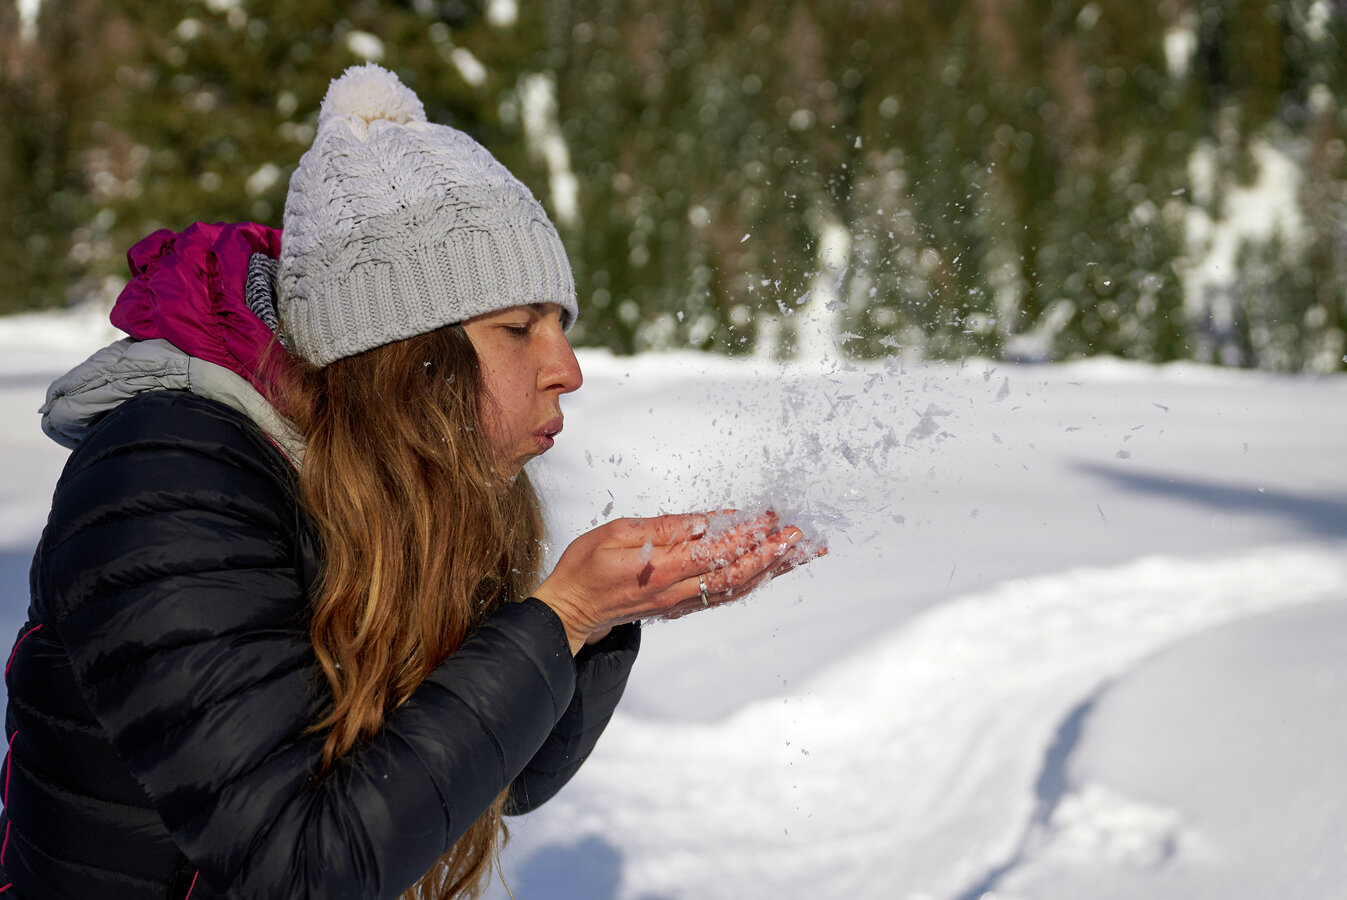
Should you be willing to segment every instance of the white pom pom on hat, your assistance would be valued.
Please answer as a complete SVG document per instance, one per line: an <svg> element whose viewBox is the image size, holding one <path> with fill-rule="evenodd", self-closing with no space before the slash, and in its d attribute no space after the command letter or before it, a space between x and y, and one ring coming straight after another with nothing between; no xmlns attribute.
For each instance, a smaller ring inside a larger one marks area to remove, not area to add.
<svg viewBox="0 0 1347 900"><path fill-rule="evenodd" d="M542 206L523 184L470 136L451 127L427 122L422 101L391 72L373 63L351 67L331 83L321 107L316 137L291 177L285 205L278 282L278 303L284 331L296 353L318 365L463 321L477 315L518 305L553 302L563 307L566 327L578 313L573 277L562 242Z"/></svg>
<svg viewBox="0 0 1347 900"><path fill-rule="evenodd" d="M352 66L330 84L320 108L319 127L335 119L348 118L360 121L367 126L378 119L395 123L426 122L426 116L422 102L413 91L401 83L395 74L374 63L367 63L361 66ZM367 129L355 129L363 137Z"/></svg>

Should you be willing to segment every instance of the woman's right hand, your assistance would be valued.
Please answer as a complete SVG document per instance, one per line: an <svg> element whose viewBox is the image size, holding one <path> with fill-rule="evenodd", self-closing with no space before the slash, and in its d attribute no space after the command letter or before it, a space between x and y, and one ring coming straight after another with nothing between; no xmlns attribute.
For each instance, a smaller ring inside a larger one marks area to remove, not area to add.
<svg viewBox="0 0 1347 900"><path fill-rule="evenodd" d="M578 652L590 635L623 623L654 616L678 616L743 595L772 578L827 552L825 547L809 545L798 527L782 526L775 512L740 521L734 512L617 519L581 535L567 547L554 569L533 594L556 612L565 626L573 654ZM709 601L703 604L703 584Z"/></svg>

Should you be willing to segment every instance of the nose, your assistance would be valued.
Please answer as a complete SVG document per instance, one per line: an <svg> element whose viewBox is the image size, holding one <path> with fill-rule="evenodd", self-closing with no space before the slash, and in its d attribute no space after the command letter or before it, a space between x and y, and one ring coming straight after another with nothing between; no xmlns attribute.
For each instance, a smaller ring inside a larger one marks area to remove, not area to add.
<svg viewBox="0 0 1347 900"><path fill-rule="evenodd" d="M563 331L558 325L550 336L545 364L540 370L540 389L547 391L554 390L562 394L572 392L580 388L583 382L583 377L578 361L570 344Z"/></svg>

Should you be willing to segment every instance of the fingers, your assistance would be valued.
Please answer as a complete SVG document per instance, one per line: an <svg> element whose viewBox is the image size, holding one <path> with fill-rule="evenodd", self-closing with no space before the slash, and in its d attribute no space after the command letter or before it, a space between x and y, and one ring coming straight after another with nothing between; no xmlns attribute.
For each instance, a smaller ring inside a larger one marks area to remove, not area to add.
<svg viewBox="0 0 1347 900"><path fill-rule="evenodd" d="M709 523L709 515L701 513L674 514L645 518L624 518L615 523L623 530L623 546L640 548L647 543L654 547L663 547L697 540L706 533Z"/></svg>
<svg viewBox="0 0 1347 900"><path fill-rule="evenodd" d="M688 548L691 560L702 565L704 572L727 567L744 555L759 547L775 533L781 519L775 512L769 511L751 518L740 520L737 513L714 514L708 518L708 531ZM798 534L798 529L792 529Z"/></svg>
<svg viewBox="0 0 1347 900"><path fill-rule="evenodd" d="M821 552L813 545L801 545L805 535L795 526L780 527L780 515L771 511L750 517L735 510L616 520L590 533L600 545L606 544L616 571L635 573L634 583L624 582L631 601L647 607L643 615L666 616L702 608L702 588L705 584L708 605L739 597L774 577L807 562Z"/></svg>
<svg viewBox="0 0 1347 900"><path fill-rule="evenodd" d="M641 570L641 585L667 586L684 579L728 566L746 553L761 545L779 524L779 516L771 511L745 520L733 510L706 514L668 515L646 519L624 519L610 524L617 536L609 545L635 555L635 560Z"/></svg>
<svg viewBox="0 0 1347 900"><path fill-rule="evenodd" d="M713 557L717 550L733 551L735 547L743 547L746 538L755 538L759 541L779 525L779 515L770 511L748 518L742 518L738 510L727 509L706 513L668 514L654 517L619 519L598 528L593 533L607 532L607 543L629 548L639 548L648 544L652 547L676 547L683 544L695 545L694 549L699 557Z"/></svg>
<svg viewBox="0 0 1347 900"><path fill-rule="evenodd" d="M775 565L803 540L803 533L797 527L791 526L764 536L762 542L738 557L728 566L714 571L708 575L708 588L715 593L733 593L757 574Z"/></svg>
<svg viewBox="0 0 1347 900"><path fill-rule="evenodd" d="M795 546L774 565L764 573L767 581L776 578L827 554L827 545L816 545L802 542Z"/></svg>
<svg viewBox="0 0 1347 900"><path fill-rule="evenodd" d="M712 605L717 605L743 596L773 579L826 554L826 545L814 544L804 540L803 532L791 526L765 536L763 541L725 566L679 580L663 594L677 599L660 617L676 618ZM704 604L701 594L703 584L708 595Z"/></svg>

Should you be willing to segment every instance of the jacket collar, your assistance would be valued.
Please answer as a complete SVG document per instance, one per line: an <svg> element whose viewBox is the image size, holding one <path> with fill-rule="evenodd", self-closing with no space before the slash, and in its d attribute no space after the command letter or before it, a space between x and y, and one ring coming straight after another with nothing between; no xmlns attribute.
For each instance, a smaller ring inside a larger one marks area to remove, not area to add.
<svg viewBox="0 0 1347 900"><path fill-rule="evenodd" d="M103 348L49 386L45 403L40 409L43 431L59 444L73 449L80 443L98 418L140 393L156 390L185 390L227 405L249 417L297 469L302 466L305 443L289 420L280 415L248 380L220 365L189 355L162 338L140 341L127 338Z"/></svg>

